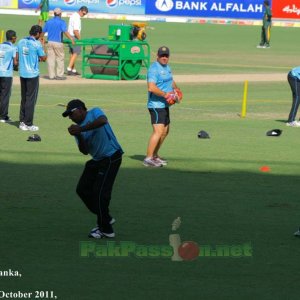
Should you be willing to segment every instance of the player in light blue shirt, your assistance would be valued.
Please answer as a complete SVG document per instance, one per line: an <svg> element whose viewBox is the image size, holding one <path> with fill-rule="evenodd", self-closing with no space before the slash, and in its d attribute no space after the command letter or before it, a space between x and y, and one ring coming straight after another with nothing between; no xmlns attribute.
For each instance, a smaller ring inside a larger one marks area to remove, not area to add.
<svg viewBox="0 0 300 300"><path fill-rule="evenodd" d="M150 66L147 76L148 90L148 101L147 106L150 114L153 131L150 137L148 144L147 153L143 163L146 167L160 167L167 164L167 161L161 158L158 153L165 139L169 132L170 117L169 110L169 106L170 106L166 100L169 93L178 88L173 78L172 72L168 64L169 61L170 51L168 47L163 46L158 49L157 56L157 61Z"/></svg>
<svg viewBox="0 0 300 300"><path fill-rule="evenodd" d="M74 136L78 145L79 151L85 155L89 154L93 157L86 164L82 175L78 183L76 191L79 196L91 212L97 215L97 227L91 230L89 237L100 239L104 237L111 238L116 237L112 227L114 220L109 213L109 207L113 185L122 161L122 157L123 151L115 136L106 116L102 110L98 108L94 108L88 111L84 103L78 99L73 99L68 103L66 111L62 115L69 118L75 123L68 128L70 135Z"/></svg>
<svg viewBox="0 0 300 300"><path fill-rule="evenodd" d="M288 74L288 80L292 93L292 105L288 118L286 125L292 127L300 127L300 121L296 121L296 117L300 102L300 66L297 66L292 69Z"/></svg>
<svg viewBox="0 0 300 300"><path fill-rule="evenodd" d="M33 125L33 121L35 105L37 100L39 88L39 61L46 61L47 58L39 39L42 32L42 28L38 25L31 26L30 33L29 31L30 36L20 40L17 46L18 51L17 55L19 62L19 71L21 86L20 122L19 129L26 131L35 131L39 130L38 126Z"/></svg>
<svg viewBox="0 0 300 300"><path fill-rule="evenodd" d="M8 115L9 100L10 100L12 84L13 80L13 70L14 66L17 66L16 47L13 45L16 41L17 37L16 32L12 30L8 30L6 33L6 42L0 44L0 122L4 123L12 121Z"/></svg>
<svg viewBox="0 0 300 300"><path fill-rule="evenodd" d="M40 41L36 37L31 35L31 36L24 38L20 40L17 46L18 50L19 66L19 71L20 77L27 78L33 78L39 76L39 63L40 57L45 57L46 55L44 51L43 47ZM40 33L38 33L39 38Z"/></svg>

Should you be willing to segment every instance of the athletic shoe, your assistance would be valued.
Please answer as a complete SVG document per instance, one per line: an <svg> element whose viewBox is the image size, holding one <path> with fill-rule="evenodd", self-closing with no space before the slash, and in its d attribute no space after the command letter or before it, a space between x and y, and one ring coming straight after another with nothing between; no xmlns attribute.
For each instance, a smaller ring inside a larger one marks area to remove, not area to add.
<svg viewBox="0 0 300 300"><path fill-rule="evenodd" d="M291 121L293 122L288 122L287 121L286 126L293 127L300 127L300 122L298 121Z"/></svg>
<svg viewBox="0 0 300 300"><path fill-rule="evenodd" d="M57 76L56 79L57 80L66 80L66 77L61 77Z"/></svg>
<svg viewBox="0 0 300 300"><path fill-rule="evenodd" d="M71 76L75 75L75 73L74 75L72 71L68 71L67 69L67 75Z"/></svg>
<svg viewBox="0 0 300 300"><path fill-rule="evenodd" d="M38 131L39 129L39 127L34 125L29 126L24 123L25 122L20 122L19 129L20 129L24 131Z"/></svg>
<svg viewBox="0 0 300 300"><path fill-rule="evenodd" d="M72 71L73 74L71 74L76 76L77 75L81 75L79 72L75 71L76 72Z"/></svg>
<svg viewBox="0 0 300 300"><path fill-rule="evenodd" d="M92 229L88 236L88 237L93 238L100 239L104 237L98 228L93 228L95 229Z"/></svg>
<svg viewBox="0 0 300 300"><path fill-rule="evenodd" d="M92 238L100 239L103 238L113 238L115 237L115 233L114 232L108 233L101 232L98 227L92 229L88 236Z"/></svg>
<svg viewBox="0 0 300 300"><path fill-rule="evenodd" d="M12 122L12 118L11 120L9 116L4 117L6 118L0 119L1 124L2 123L8 123Z"/></svg>
<svg viewBox="0 0 300 300"><path fill-rule="evenodd" d="M300 229L299 227L298 232L297 230L294 234L294 236L299 237L300 237Z"/></svg>
<svg viewBox="0 0 300 300"><path fill-rule="evenodd" d="M158 156L155 157L153 157L153 160L157 162L158 163L159 163L164 166L166 166L168 162L166 162L168 161Z"/></svg>
<svg viewBox="0 0 300 300"><path fill-rule="evenodd" d="M34 125L30 125L32 126L27 126L28 130L31 131L38 131L39 129L39 127Z"/></svg>
<svg viewBox="0 0 300 300"><path fill-rule="evenodd" d="M143 165L147 167L161 167L163 166L162 163L159 162L151 158L145 158L143 162Z"/></svg>
<svg viewBox="0 0 300 300"><path fill-rule="evenodd" d="M113 218L112 217L109 223L111 225L112 225L117 221Z"/></svg>
<svg viewBox="0 0 300 300"><path fill-rule="evenodd" d="M20 129L24 131L28 131L28 127L27 126L24 122L20 122L19 126L19 130Z"/></svg>
<svg viewBox="0 0 300 300"><path fill-rule="evenodd" d="M264 48L264 45L259 44L259 46L258 44L256 48Z"/></svg>

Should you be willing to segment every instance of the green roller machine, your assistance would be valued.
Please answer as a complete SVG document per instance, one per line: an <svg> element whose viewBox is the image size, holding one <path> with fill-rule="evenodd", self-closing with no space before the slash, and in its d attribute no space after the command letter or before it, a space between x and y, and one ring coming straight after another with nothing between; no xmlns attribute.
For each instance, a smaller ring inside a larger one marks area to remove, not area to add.
<svg viewBox="0 0 300 300"><path fill-rule="evenodd" d="M82 77L90 79L126 80L130 80L145 79L150 62L150 46L145 40L146 36L144 23L134 23L131 25L110 25L109 28L108 38L101 38L83 39L76 42L76 45L82 46Z"/></svg>

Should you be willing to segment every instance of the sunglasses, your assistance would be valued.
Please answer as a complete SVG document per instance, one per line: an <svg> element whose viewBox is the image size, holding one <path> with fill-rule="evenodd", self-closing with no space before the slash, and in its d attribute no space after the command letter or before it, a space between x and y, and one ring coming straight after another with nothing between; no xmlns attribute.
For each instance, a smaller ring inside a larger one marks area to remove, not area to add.
<svg viewBox="0 0 300 300"><path fill-rule="evenodd" d="M160 58L163 57L169 58L169 55L167 54L163 54L159 56Z"/></svg>

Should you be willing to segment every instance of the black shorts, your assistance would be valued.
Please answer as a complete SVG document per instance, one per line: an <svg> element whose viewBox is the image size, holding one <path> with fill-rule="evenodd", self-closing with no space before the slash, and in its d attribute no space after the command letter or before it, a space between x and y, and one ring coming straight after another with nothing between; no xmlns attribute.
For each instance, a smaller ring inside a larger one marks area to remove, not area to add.
<svg viewBox="0 0 300 300"><path fill-rule="evenodd" d="M164 108L150 108L148 109L150 113L151 119L151 124L161 124L168 125L170 124L170 120L169 109L168 107Z"/></svg>

